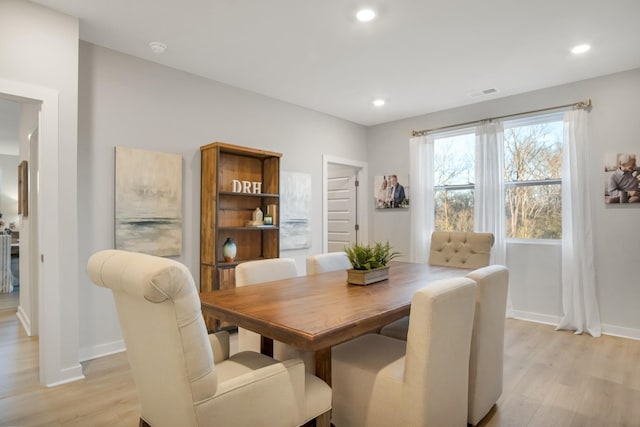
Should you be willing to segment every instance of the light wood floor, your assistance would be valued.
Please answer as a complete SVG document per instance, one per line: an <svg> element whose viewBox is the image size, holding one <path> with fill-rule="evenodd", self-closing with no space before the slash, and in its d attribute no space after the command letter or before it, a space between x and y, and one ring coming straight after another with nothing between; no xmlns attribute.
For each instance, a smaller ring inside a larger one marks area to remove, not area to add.
<svg viewBox="0 0 640 427"><path fill-rule="evenodd" d="M10 293L0 293L0 311L17 308L19 304L19 292L15 290Z"/></svg>
<svg viewBox="0 0 640 427"><path fill-rule="evenodd" d="M577 336L569 332L557 332L550 326L508 319L505 340L504 392L497 406L480 426L576 426L640 426L640 342L607 336L596 339L586 335ZM124 352L83 363L86 379L53 388L38 386L38 344L36 339L26 337L19 326L14 311L0 311L0 426L116 426L137 427L139 411L136 392Z"/></svg>

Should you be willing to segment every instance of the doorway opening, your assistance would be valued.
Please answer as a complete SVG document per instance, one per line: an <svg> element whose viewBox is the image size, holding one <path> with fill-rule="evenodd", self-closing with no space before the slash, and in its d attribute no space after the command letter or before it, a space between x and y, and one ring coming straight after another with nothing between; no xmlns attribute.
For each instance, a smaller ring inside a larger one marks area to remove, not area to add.
<svg viewBox="0 0 640 427"><path fill-rule="evenodd" d="M66 200L68 210L75 212L75 202L69 198L62 197L60 182L62 177L67 178L59 168L61 141L59 133L59 94L57 90L15 81L0 79L0 97L34 107L37 111L37 124L38 134L37 153L32 161L37 157L36 170L29 167L30 174L36 172L36 176L31 175L29 215L37 208L37 235L27 240L22 229L20 234L21 252L29 253L29 270L32 279L29 288L34 290L31 304L30 333L39 337L39 378L42 385L52 386L84 378L78 358L78 345L77 332L78 328L77 277L72 276L77 270L77 257L73 252L70 259L62 262L63 247L77 245L75 231L70 232L69 245L65 246L58 223L61 216L62 203ZM26 290L25 279L21 276L21 294ZM61 279L61 272L69 270L64 283ZM55 226L43 227L43 218ZM44 287L42 277L48 278ZM30 245L32 238L38 245ZM24 247L26 243L30 246L28 250Z"/></svg>
<svg viewBox="0 0 640 427"><path fill-rule="evenodd" d="M19 257L20 220L18 202L19 177L18 172L18 166L20 162L20 103L0 98L0 310L17 310L19 303L20 286Z"/></svg>
<svg viewBox="0 0 640 427"><path fill-rule="evenodd" d="M29 187L34 185L38 169L38 128L40 120L41 101L0 93L0 109L3 113L0 118L0 131L3 136L0 146L0 210L2 214L0 226L0 256L0 273L5 290L10 292L0 293L0 309L12 311L19 320L19 325L29 337L39 337L38 321L39 317L38 281L39 275L37 221L38 204L37 191ZM20 175L19 170L26 172Z"/></svg>

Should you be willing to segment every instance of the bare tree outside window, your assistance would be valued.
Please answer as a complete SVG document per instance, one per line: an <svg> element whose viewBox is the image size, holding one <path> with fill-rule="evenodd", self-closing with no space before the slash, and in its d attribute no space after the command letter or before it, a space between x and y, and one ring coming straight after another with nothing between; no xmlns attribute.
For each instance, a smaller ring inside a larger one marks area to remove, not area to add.
<svg viewBox="0 0 640 427"><path fill-rule="evenodd" d="M473 231L474 185L473 181L475 176L475 132L471 129L468 133L445 138L437 139L434 146L434 161L435 207L435 229L441 231Z"/></svg>
<svg viewBox="0 0 640 427"><path fill-rule="evenodd" d="M505 123L504 140L504 161L506 237L529 239L560 239L562 231L561 204L562 118L554 117L542 123L518 125ZM442 231L473 231L475 160L475 129L468 129L466 133L435 139L434 144L435 229Z"/></svg>
<svg viewBox="0 0 640 427"><path fill-rule="evenodd" d="M506 225L506 236L513 238L560 239L562 231L561 196L562 121L525 126L506 128L504 134L505 147Z"/></svg>

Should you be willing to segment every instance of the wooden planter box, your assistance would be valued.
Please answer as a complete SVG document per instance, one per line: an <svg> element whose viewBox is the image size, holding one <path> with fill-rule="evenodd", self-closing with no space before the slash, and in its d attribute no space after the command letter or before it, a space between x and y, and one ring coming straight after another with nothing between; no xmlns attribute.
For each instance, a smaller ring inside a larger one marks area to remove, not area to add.
<svg viewBox="0 0 640 427"><path fill-rule="evenodd" d="M366 285L388 279L389 275L389 266L386 266L375 269L369 270L359 270L351 269L347 270L347 282L351 284L360 285Z"/></svg>

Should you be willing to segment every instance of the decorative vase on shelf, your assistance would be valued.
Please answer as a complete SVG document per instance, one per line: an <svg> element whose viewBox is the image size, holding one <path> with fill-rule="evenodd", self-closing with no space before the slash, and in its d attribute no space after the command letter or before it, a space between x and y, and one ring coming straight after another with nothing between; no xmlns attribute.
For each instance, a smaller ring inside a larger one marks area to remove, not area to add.
<svg viewBox="0 0 640 427"><path fill-rule="evenodd" d="M225 262L232 262L235 260L237 252L237 247L235 241L230 237L228 237L223 245L223 256L225 260Z"/></svg>
<svg viewBox="0 0 640 427"><path fill-rule="evenodd" d="M256 208L253 213L252 218L255 226L256 225L263 225L263 213L260 208Z"/></svg>

